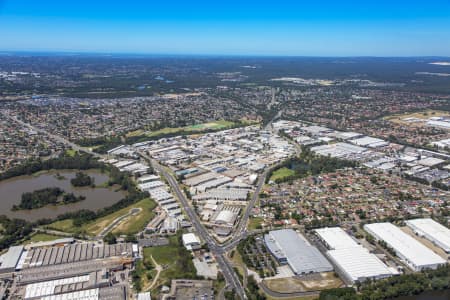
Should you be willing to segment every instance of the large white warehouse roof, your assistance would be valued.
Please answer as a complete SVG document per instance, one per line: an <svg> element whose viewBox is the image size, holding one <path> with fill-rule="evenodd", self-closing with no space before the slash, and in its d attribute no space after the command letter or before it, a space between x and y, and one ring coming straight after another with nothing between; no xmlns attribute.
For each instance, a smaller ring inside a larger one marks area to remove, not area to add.
<svg viewBox="0 0 450 300"><path fill-rule="evenodd" d="M327 244L326 246L330 249L339 249L360 246L350 235L348 235L345 231L338 227L327 227L325 228L317 229L315 230L319 237Z"/></svg>
<svg viewBox="0 0 450 300"><path fill-rule="evenodd" d="M413 231L422 236L423 236L444 250L445 252L450 253L450 230L444 226L433 220L429 218L425 218L421 219L417 219L411 220L406 221L407 226L409 226Z"/></svg>
<svg viewBox="0 0 450 300"><path fill-rule="evenodd" d="M415 271L419 271L426 268L435 268L446 263L446 261L438 255L426 247L415 239L404 232L397 227L390 223L376 223L372 224L365 224L364 229L371 234L378 240L384 240L389 247L393 248L397 255L408 265Z"/></svg>
<svg viewBox="0 0 450 300"><path fill-rule="evenodd" d="M349 281L353 283L356 281L364 281L368 278L378 279L388 277L398 273L394 270L389 269L379 258L360 245L348 234L342 229L338 227L334 227L330 228L323 228L315 230L319 237L331 251L327 251L327 255L336 266L339 273Z"/></svg>
<svg viewBox="0 0 450 300"><path fill-rule="evenodd" d="M23 252L24 248L23 246L11 246L6 253L1 256L0 257L0 273L14 271L18 263Z"/></svg>
<svg viewBox="0 0 450 300"><path fill-rule="evenodd" d="M379 258L361 246L357 246L355 247L343 248L335 250L331 250L327 252L328 257L334 262L344 277L353 283L356 281L362 282L369 278L379 279L391 276L399 273L394 270L389 269Z"/></svg>

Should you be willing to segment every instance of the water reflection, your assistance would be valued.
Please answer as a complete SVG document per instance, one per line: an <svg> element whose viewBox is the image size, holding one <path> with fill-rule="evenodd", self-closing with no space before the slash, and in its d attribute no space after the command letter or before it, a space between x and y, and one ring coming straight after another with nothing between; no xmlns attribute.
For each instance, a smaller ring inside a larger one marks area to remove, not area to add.
<svg viewBox="0 0 450 300"><path fill-rule="evenodd" d="M69 170L61 171L52 171L54 170L35 176L22 176L9 179L0 182L0 215L3 214L11 218L21 218L30 221L35 221L42 218L53 218L60 214L71 212L83 209L95 210L109 206L115 203L121 199L127 194L123 191L116 191L117 187L110 188L96 187L97 188L85 187L73 187L69 180L75 177L76 171ZM19 204L21 196L24 192L30 192L47 187L59 187L66 192L72 192L76 195L82 195L86 197L86 200L67 205L49 206L37 209L29 210L12 211L11 209L14 204ZM97 170L89 170L84 172L95 178L95 184L99 186L108 181L108 174L103 174ZM57 172L63 179L58 179Z"/></svg>

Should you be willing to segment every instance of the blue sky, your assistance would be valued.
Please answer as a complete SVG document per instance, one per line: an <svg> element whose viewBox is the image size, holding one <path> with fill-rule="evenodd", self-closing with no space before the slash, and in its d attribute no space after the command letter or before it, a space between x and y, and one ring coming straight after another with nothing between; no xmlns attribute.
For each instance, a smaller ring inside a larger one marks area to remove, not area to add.
<svg viewBox="0 0 450 300"><path fill-rule="evenodd" d="M374 1L300 1L279 0L275 1L221 1L213 0L207 1L149 0L145 1L65 0L52 1L44 0L0 0L0 51L50 51L169 54L279 55L322 56L450 56L450 1L431 0L423 1L384 0Z"/></svg>

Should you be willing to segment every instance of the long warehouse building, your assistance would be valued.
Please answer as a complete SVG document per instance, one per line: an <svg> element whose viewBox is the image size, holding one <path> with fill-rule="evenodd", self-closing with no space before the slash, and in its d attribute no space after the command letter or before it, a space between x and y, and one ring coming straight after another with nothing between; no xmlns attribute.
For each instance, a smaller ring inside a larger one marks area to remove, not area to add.
<svg viewBox="0 0 450 300"><path fill-rule="evenodd" d="M432 242L437 246L441 248L448 254L450 254L450 230L446 227L433 220L429 218L423 218L417 219L409 220L405 222L407 226L411 228L417 235L424 237Z"/></svg>
<svg viewBox="0 0 450 300"><path fill-rule="evenodd" d="M281 264L288 264L292 270L296 275L332 271L333 267L319 251L318 249L308 243L305 239L292 229L284 229L280 230L271 231L263 237L267 247L270 252L277 260Z"/></svg>
<svg viewBox="0 0 450 300"><path fill-rule="evenodd" d="M398 257L414 271L420 271L424 269L435 269L439 266L446 264L446 260L441 257L412 237L407 234L397 227L390 223L376 223L364 225L364 229L376 239L379 240L383 240L387 245L393 249Z"/></svg>
<svg viewBox="0 0 450 300"><path fill-rule="evenodd" d="M345 231L338 227L334 227L332 228L324 228L315 230L316 233L329 250L327 253L328 258L333 262L336 267L336 271L348 282L352 283L359 282L363 282L369 279L380 279L399 274L398 271L385 265L378 257L370 252L359 244L349 235Z"/></svg>

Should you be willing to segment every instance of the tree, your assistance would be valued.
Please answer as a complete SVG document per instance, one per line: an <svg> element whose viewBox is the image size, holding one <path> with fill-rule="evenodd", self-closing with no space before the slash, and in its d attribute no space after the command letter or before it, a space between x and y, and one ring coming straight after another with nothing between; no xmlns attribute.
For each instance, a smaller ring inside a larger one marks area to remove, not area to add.
<svg viewBox="0 0 450 300"><path fill-rule="evenodd" d="M111 232L109 232L103 239L104 242L108 244L115 244L117 243L116 236Z"/></svg>

